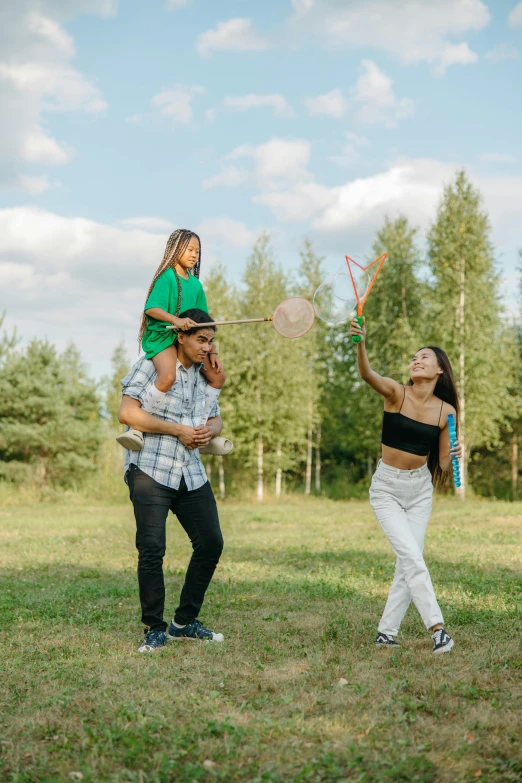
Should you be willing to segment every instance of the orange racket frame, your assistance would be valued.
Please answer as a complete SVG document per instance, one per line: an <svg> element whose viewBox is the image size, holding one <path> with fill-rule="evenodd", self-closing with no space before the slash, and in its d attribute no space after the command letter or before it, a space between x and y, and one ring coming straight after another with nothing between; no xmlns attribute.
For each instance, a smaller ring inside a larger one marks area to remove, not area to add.
<svg viewBox="0 0 522 783"><path fill-rule="evenodd" d="M357 321L361 327L363 323L362 313L364 305L379 273L387 257L388 253L383 254L365 267L347 255L345 256L357 303ZM377 268L362 298L358 292L356 282L352 271L351 264L353 264L363 271L367 271L371 267L377 264ZM351 340L355 343L361 342L361 337L358 335L353 335Z"/></svg>

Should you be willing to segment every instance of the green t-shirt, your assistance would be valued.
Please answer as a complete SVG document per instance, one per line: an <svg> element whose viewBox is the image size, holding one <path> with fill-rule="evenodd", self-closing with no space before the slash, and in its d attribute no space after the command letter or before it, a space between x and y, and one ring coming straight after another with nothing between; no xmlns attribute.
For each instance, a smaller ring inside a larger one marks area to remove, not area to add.
<svg viewBox="0 0 522 783"><path fill-rule="evenodd" d="M173 315L176 314L178 295L178 286L174 272L170 267L158 277L144 307L145 311L152 308L160 308ZM155 355L174 343L177 335L175 331L166 329L167 323L149 317L147 328L142 339L142 347L148 359L152 359ZM198 308L208 313L208 307L203 287L199 279L189 273L188 280L179 275L182 290L180 313L193 308Z"/></svg>

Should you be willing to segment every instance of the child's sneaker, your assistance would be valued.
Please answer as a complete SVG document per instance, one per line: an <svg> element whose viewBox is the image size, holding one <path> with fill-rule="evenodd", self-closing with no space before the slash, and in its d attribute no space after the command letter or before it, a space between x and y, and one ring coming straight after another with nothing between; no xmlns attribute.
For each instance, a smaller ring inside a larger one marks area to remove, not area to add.
<svg viewBox="0 0 522 783"><path fill-rule="evenodd" d="M194 620L192 623L188 624L181 628L176 627L173 620L171 623L168 630L168 638L171 640L187 639L192 640L204 640L218 642L224 641L224 637L222 633L216 633L204 627L198 620Z"/></svg>
<svg viewBox="0 0 522 783"><path fill-rule="evenodd" d="M147 632L143 640L138 649L138 653L152 653L162 647L166 646L167 642L167 636L165 632L157 629Z"/></svg>
<svg viewBox="0 0 522 783"><path fill-rule="evenodd" d="M123 447L128 450L134 451L138 451L143 448L144 442L143 433L133 429L130 429L116 437L116 441Z"/></svg>
<svg viewBox="0 0 522 783"><path fill-rule="evenodd" d="M437 630L432 634L433 642L434 642L433 651L434 654L439 654L443 653L448 652L453 648L454 642L450 635L442 628Z"/></svg>
<svg viewBox="0 0 522 783"><path fill-rule="evenodd" d="M211 439L207 446L199 448L200 454L207 454L219 456L227 456L234 448L232 441L230 439L219 436Z"/></svg>
<svg viewBox="0 0 522 783"><path fill-rule="evenodd" d="M375 644L378 646L400 646L400 643L395 640L393 636L385 634L381 632L378 632L376 637Z"/></svg>

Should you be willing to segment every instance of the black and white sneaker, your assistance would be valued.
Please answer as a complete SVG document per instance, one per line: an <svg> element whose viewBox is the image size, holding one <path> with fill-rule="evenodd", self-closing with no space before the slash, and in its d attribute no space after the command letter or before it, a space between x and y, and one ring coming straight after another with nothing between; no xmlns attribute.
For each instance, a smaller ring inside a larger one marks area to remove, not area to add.
<svg viewBox="0 0 522 783"><path fill-rule="evenodd" d="M442 628L437 630L432 634L433 642L434 642L433 651L434 654L439 654L443 653L448 652L453 648L454 642L450 635Z"/></svg>
<svg viewBox="0 0 522 783"><path fill-rule="evenodd" d="M385 634L381 632L378 632L376 637L375 644L378 646L400 646L399 642L395 640L393 636Z"/></svg>
<svg viewBox="0 0 522 783"><path fill-rule="evenodd" d="M175 625L173 620L170 625L168 631L168 640L182 640L186 639L193 640L199 640L219 642L225 641L222 633L216 633L205 627L197 620L180 628Z"/></svg>
<svg viewBox="0 0 522 783"><path fill-rule="evenodd" d="M138 653L152 653L161 648L166 646L167 642L167 636L165 632L157 629L158 630L151 630L146 633L143 640L138 649Z"/></svg>

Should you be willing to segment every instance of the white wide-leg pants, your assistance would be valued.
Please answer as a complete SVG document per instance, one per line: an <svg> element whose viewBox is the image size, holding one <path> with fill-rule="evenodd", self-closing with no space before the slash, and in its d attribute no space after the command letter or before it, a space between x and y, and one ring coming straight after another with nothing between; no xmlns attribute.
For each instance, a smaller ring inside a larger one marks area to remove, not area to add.
<svg viewBox="0 0 522 783"><path fill-rule="evenodd" d="M375 514L397 557L395 575L378 629L380 632L393 636L397 635L402 621L412 599L427 629L443 622L443 617L435 595L430 575L423 557L424 538L431 512L433 489L430 472L427 465L415 470L401 470L387 465L381 460L373 477L370 489L370 502Z"/></svg>

